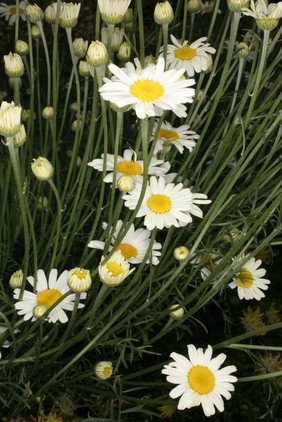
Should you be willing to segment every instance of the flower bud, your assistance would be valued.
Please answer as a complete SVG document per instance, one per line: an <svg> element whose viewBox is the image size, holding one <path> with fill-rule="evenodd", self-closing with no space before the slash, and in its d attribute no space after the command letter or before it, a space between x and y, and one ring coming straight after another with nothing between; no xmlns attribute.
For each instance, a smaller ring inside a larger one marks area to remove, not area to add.
<svg viewBox="0 0 282 422"><path fill-rule="evenodd" d="M31 23L35 23L43 20L44 18L44 13L42 9L36 4L33 5L29 4L26 8L26 13L28 18Z"/></svg>
<svg viewBox="0 0 282 422"><path fill-rule="evenodd" d="M79 12L80 12L81 3L70 3L62 2L62 4L59 17L59 23L61 27L66 28L71 28L77 25Z"/></svg>
<svg viewBox="0 0 282 422"><path fill-rule="evenodd" d="M243 7L247 8L249 6L250 0L227 0L227 4L230 11L235 12L240 12Z"/></svg>
<svg viewBox="0 0 282 422"><path fill-rule="evenodd" d="M113 366L112 362L108 361L101 361L97 363L94 368L94 372L97 378L104 380L108 379L112 375L113 371Z"/></svg>
<svg viewBox="0 0 282 422"><path fill-rule="evenodd" d="M28 54L29 52L29 46L25 41L21 40L17 40L15 47L15 52L21 56L24 56Z"/></svg>
<svg viewBox="0 0 282 422"><path fill-rule="evenodd" d="M71 290L77 293L86 292L90 287L92 282L90 274L90 271L86 269L78 267L77 267L70 270L68 275L67 282Z"/></svg>
<svg viewBox="0 0 282 422"><path fill-rule="evenodd" d="M12 138L13 142L15 147L19 147L23 145L26 141L26 135L25 126L22 124L21 123L20 129Z"/></svg>
<svg viewBox="0 0 282 422"><path fill-rule="evenodd" d="M123 62L126 62L130 60L131 52L131 46L129 43L125 42L123 42L120 46L117 55L118 59Z"/></svg>
<svg viewBox="0 0 282 422"><path fill-rule="evenodd" d="M24 73L24 66L23 61L20 55L16 53L11 53L10 51L9 55L4 55L5 71L8 77L13 78L17 78L21 77Z"/></svg>
<svg viewBox="0 0 282 422"><path fill-rule="evenodd" d="M108 25L112 24L115 25L119 23L123 20L130 3L131 0L121 0L117 1L109 0L98 0L98 5L101 15L103 21Z"/></svg>
<svg viewBox="0 0 282 422"><path fill-rule="evenodd" d="M124 33L124 29L122 28L121 30L119 27L115 27L112 33L110 49L114 52L118 51L119 48L123 40ZM107 44L108 34L108 29L107 27L103 27L101 30L101 37L102 41L105 45Z"/></svg>
<svg viewBox="0 0 282 422"><path fill-rule="evenodd" d="M44 314L48 309L49 308L45 305L43 304L39 304L35 306L34 306L33 310L33 314L35 318L39 318L43 316Z"/></svg>
<svg viewBox="0 0 282 422"><path fill-rule="evenodd" d="M49 120L53 118L54 114L54 112L53 107L49 106L46 106L42 111L42 116L44 119Z"/></svg>
<svg viewBox="0 0 282 422"><path fill-rule="evenodd" d="M38 157L37 159L33 159L31 166L32 171L34 175L37 179L41 181L45 181L49 179L53 176L54 170L53 166L52 165L46 158L42 157Z"/></svg>
<svg viewBox="0 0 282 422"><path fill-rule="evenodd" d="M249 48L247 44L243 42L242 42L238 45L236 53L239 58L247 58L249 55Z"/></svg>
<svg viewBox="0 0 282 422"><path fill-rule="evenodd" d="M185 313L184 308L179 304L173 304L175 305L171 305L169 309L169 313L170 317L176 320L182 319Z"/></svg>
<svg viewBox="0 0 282 422"><path fill-rule="evenodd" d="M80 76L85 77L89 77L91 73L90 71L91 67L86 61L81 60L79 63L78 70Z"/></svg>
<svg viewBox="0 0 282 422"><path fill-rule="evenodd" d="M86 56L86 60L88 64L95 67L99 67L104 65L108 63L108 55L107 50L105 44L99 41L92 41L90 45L87 52Z"/></svg>
<svg viewBox="0 0 282 422"><path fill-rule="evenodd" d="M13 137L20 130L21 124L21 107L17 106L15 106L14 102L9 103L5 102L1 102L0 113L0 135L4 136L5 137Z"/></svg>
<svg viewBox="0 0 282 422"><path fill-rule="evenodd" d="M56 11L54 7L54 3L51 4L46 7L45 12L45 21L50 24L55 24L56 20Z"/></svg>
<svg viewBox="0 0 282 422"><path fill-rule="evenodd" d="M80 58L86 57L85 56L87 51L88 45L88 41L84 41L84 39L82 38L77 38L73 41L73 45L74 55Z"/></svg>
<svg viewBox="0 0 282 422"><path fill-rule="evenodd" d="M160 2L156 4L154 12L154 19L157 24L161 25L166 24L166 25L172 22L174 18L174 13L172 8L169 2L167 1L163 1L165 2Z"/></svg>
<svg viewBox="0 0 282 422"><path fill-rule="evenodd" d="M128 175L124 175L119 178L117 182L117 185L120 191L124 193L127 193L133 190L135 186L135 182L133 177Z"/></svg>
<svg viewBox="0 0 282 422"><path fill-rule="evenodd" d="M41 34L38 26L36 25L32 25L31 30L31 32L32 38L36 40L36 39L40 39L41 38Z"/></svg>
<svg viewBox="0 0 282 422"><path fill-rule="evenodd" d="M180 247L175 248L174 252L174 256L176 260L181 261L183 261L187 259L189 255L189 250L188 248L184 246L180 246Z"/></svg>
<svg viewBox="0 0 282 422"><path fill-rule="evenodd" d="M23 122L27 122L29 120L30 116L30 109L25 109L23 110L22 110L21 114L21 118Z"/></svg>
<svg viewBox="0 0 282 422"><path fill-rule="evenodd" d="M189 0L187 6L187 11L190 13L199 13L197 12L201 11L201 4L199 0Z"/></svg>
<svg viewBox="0 0 282 422"><path fill-rule="evenodd" d="M47 197L43 196L41 196L38 198L37 205L37 209L41 211L43 210L47 210L48 208L48 201Z"/></svg>
<svg viewBox="0 0 282 422"><path fill-rule="evenodd" d="M23 281L23 273L21 269L12 274L9 281L9 285L12 289L21 288Z"/></svg>

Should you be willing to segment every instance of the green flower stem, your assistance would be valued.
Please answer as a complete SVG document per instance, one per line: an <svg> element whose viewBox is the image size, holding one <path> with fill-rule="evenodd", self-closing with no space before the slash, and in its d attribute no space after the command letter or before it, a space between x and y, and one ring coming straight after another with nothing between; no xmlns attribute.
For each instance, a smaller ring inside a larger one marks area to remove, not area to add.
<svg viewBox="0 0 282 422"><path fill-rule="evenodd" d="M15 45L19 37L19 21L20 17L19 12L19 6L20 0L16 0L16 12L15 29Z"/></svg>
<svg viewBox="0 0 282 422"><path fill-rule="evenodd" d="M63 111L61 119L61 122L60 127L58 133L58 139L59 141L62 137L62 134L64 129L67 112L68 108L70 95L72 87L74 76L74 67L72 67L72 69L70 77L68 83L67 91L66 93ZM77 110L78 114L80 113L80 110Z"/></svg>
<svg viewBox="0 0 282 422"><path fill-rule="evenodd" d="M109 57L113 58L112 57L112 52L111 47L113 34L115 25L113 24L108 24L107 27L107 41L106 45Z"/></svg>
<svg viewBox="0 0 282 422"><path fill-rule="evenodd" d="M58 191L52 179L48 179L47 181L52 189L56 199L57 205L56 232L54 245L52 257L50 265L50 272L52 268L53 268L56 261L57 257L59 242L59 241L61 237L61 230L62 210L62 206L60 196Z"/></svg>
<svg viewBox="0 0 282 422"><path fill-rule="evenodd" d="M258 345L242 344L232 344L227 347L229 348L239 350L243 349L244 350L254 350L271 351L282 351L282 346L277 347L277 346Z"/></svg>
<svg viewBox="0 0 282 422"><path fill-rule="evenodd" d="M189 34L189 38L190 44L193 37L194 26L195 18L195 13L191 13L190 18L190 25ZM182 40L183 42L185 39L186 30L184 26L183 25ZM187 16L187 11L186 14Z"/></svg>
<svg viewBox="0 0 282 422"><path fill-rule="evenodd" d="M22 177L20 173L20 169L12 138L7 139L7 144L9 151L10 156L16 183L19 203L23 225L24 235L24 249L23 272L24 276L23 278L23 282L19 299L21 299L25 288L27 272L28 272L29 260L30 238L29 233L29 229L27 216L25 199L23 190Z"/></svg>
<svg viewBox="0 0 282 422"><path fill-rule="evenodd" d="M258 71L256 75L254 88L252 94L250 104L248 108L247 113L244 119L244 126L246 129L248 125L251 118L259 90L260 85L262 76L266 61L268 44L269 38L269 31L264 31L263 43L262 44L262 49L259 66Z"/></svg>
<svg viewBox="0 0 282 422"><path fill-rule="evenodd" d="M273 372L266 374L259 375L255 376L243 377L238 378L238 382L242 382L259 381L278 377L282 377L282 371L276 371L278 372Z"/></svg>
<svg viewBox="0 0 282 422"><path fill-rule="evenodd" d="M145 47L144 30L143 11L142 4L142 0L136 0L136 4L138 16L139 39L139 51L140 55L139 56L141 64L141 66L144 66L145 54Z"/></svg>
<svg viewBox="0 0 282 422"><path fill-rule="evenodd" d="M245 61L245 59L244 58L240 58L239 61L238 71L235 88L233 96L232 101L230 108L229 114L232 114L237 98L240 85L242 78ZM226 128L228 127L227 125Z"/></svg>
<svg viewBox="0 0 282 422"><path fill-rule="evenodd" d="M207 36L208 41L209 40L212 34L214 26L216 21L217 13L219 8L220 2L220 0L216 0L215 4L214 5L212 17ZM240 13L238 13L239 17L240 20Z"/></svg>
<svg viewBox="0 0 282 422"><path fill-rule="evenodd" d="M49 55L48 48L45 35L43 28L42 22L38 20L37 25L39 29L43 45L45 53L46 62L47 70L47 105L50 105L51 95L51 73L50 60Z"/></svg>
<svg viewBox="0 0 282 422"><path fill-rule="evenodd" d="M74 307L72 311L71 317L66 329L61 339L61 343L64 343L65 341L69 336L70 335L77 318L77 312L80 300L80 293L75 293L75 300ZM55 361L55 356L54 359Z"/></svg>
<svg viewBox="0 0 282 422"><path fill-rule="evenodd" d="M13 78L14 86L14 101L15 105L20 105L20 78Z"/></svg>
<svg viewBox="0 0 282 422"><path fill-rule="evenodd" d="M183 13L181 17L182 25L182 32L181 41L183 42L186 38L187 19L188 12L187 9L188 0L184 0L183 5ZM191 37L189 37L189 41L191 42ZM192 25L191 25L190 30L191 32L191 29ZM193 14L192 13L191 17L191 19ZM190 20L192 21L192 19Z"/></svg>
<svg viewBox="0 0 282 422"><path fill-rule="evenodd" d="M232 338L219 343L213 345L213 349L216 350L222 348L228 347L233 344L252 337L262 333L275 330L280 329L282 328L282 322L262 327L237 336L233 337Z"/></svg>
<svg viewBox="0 0 282 422"><path fill-rule="evenodd" d="M164 24L162 25L163 41L163 58L165 59L165 63L166 63L167 55L168 36L168 24ZM167 67L166 64L165 67Z"/></svg>

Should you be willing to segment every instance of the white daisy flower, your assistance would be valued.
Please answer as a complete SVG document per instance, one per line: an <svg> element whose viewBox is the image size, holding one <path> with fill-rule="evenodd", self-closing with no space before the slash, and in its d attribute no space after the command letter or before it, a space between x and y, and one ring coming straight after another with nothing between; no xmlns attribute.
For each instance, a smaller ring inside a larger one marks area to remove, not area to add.
<svg viewBox="0 0 282 422"><path fill-rule="evenodd" d="M191 152L196 144L195 139L198 139L200 137L194 131L190 131L190 125L183 125L177 128L173 127L169 122L165 121L162 124L157 136L157 141L155 147L154 154L156 154L160 151L162 151L164 147L169 148L173 145L177 148L182 155L185 147ZM158 126L158 122L155 122L151 138L151 141L153 141Z"/></svg>
<svg viewBox="0 0 282 422"><path fill-rule="evenodd" d="M171 353L170 357L175 360L169 364L164 366L162 373L167 375L167 381L178 385L169 392L170 397L174 399L180 397L177 408L180 410L189 409L196 406L202 406L205 416L210 416L215 414L215 407L221 412L225 411L222 396L228 401L231 397L230 391L234 391L233 383L237 381L236 377L230 374L238 369L233 365L227 366L223 368L219 369L222 364L226 359L226 355L222 353L212 359L213 348L209 345L205 351L201 348L196 349L194 345L190 344L188 350L189 360L184 356L177 353Z"/></svg>
<svg viewBox="0 0 282 422"><path fill-rule="evenodd" d="M252 256L242 267L233 279L233 281L228 285L233 289L237 288L237 292L240 300L244 299L248 300L252 299L261 300L266 295L261 291L268 289L268 284L270 284L270 280L262 278L266 273L266 270L262 268L259 268L262 262L261 260L256 260ZM245 259L245 256L242 256L241 260Z"/></svg>
<svg viewBox="0 0 282 422"><path fill-rule="evenodd" d="M242 8L241 11L242 11L244 15L254 17L252 18L259 19L278 19L282 17L282 2L268 4L268 2L264 0L257 0L255 3L254 0L251 0L250 6L250 10L249 8Z"/></svg>
<svg viewBox="0 0 282 422"><path fill-rule="evenodd" d="M134 224L132 224L116 250L120 250L122 255L129 263L133 264L137 264L142 262L147 251L149 246L151 233L149 230L144 229L140 228L135 230ZM149 264L151 260L153 265L157 265L159 262L158 258L161 254L160 250L162 246L159 242L154 241L151 252L151 257L145 262ZM112 244L109 248L110 251L121 229L123 223L122 220L118 220L117 224L113 233L110 230L110 235L112 234L111 244ZM103 250L105 246L105 242L93 240L88 245L88 247L93 248L99 249ZM107 227L107 223L103 222L103 228L106 229Z"/></svg>
<svg viewBox="0 0 282 422"><path fill-rule="evenodd" d="M37 272L36 292L34 293L25 289L21 300L15 303L15 307L19 315L23 315L25 321L30 320L35 321L36 319L33 311L39 307L46 310L56 303L64 294L70 291L67 283L68 277L68 271L65 270L57 279L58 272L57 269L52 269L50 273L48 281L43 270L39 269ZM68 318L64 310L72 311L74 308L75 294L70 294L57 304L49 313L46 321L54 323L58 321L64 323L68 321ZM21 289L14 289L14 299L18 301L21 291ZM26 278L33 288L36 280L32 275ZM86 293L81 293L79 298L84 299L86 298ZM79 304L77 308L82 308L84 304Z"/></svg>
<svg viewBox="0 0 282 422"><path fill-rule="evenodd" d="M123 156L117 156L116 173L116 182L118 182L119 178L124 175L133 177L135 183L138 182L142 183L143 175L143 160L136 160L136 153L130 149L126 149L123 154ZM163 160L159 160L155 157L152 157L148 170L148 175L164 175L168 170L171 167L163 164L167 164ZM114 167L114 162L115 156L112 154L107 154L106 167L106 171L111 172L104 177L104 182L109 183L113 183ZM101 159L95 159L87 164L99 171L103 172L104 163L103 159L104 155L103 153Z"/></svg>
<svg viewBox="0 0 282 422"><path fill-rule="evenodd" d="M194 76L195 73L199 73L207 70L210 64L210 58L209 54L213 54L217 51L212 47L210 47L210 44L204 42L208 39L205 37L200 38L189 45L187 40L181 44L172 34L171 36L171 40L173 44L168 44L167 49L167 64L170 69L185 69L189 77Z"/></svg>
<svg viewBox="0 0 282 422"><path fill-rule="evenodd" d="M194 203L208 203L212 201L207 200L207 196L203 194L192 193L189 188L183 188L182 183L175 184L171 183L166 184L164 178L152 176L146 190L140 209L138 210L137 217L144 217L144 225L150 230L156 227L159 229L168 228L172 226L179 227L192 222L191 213L201 218L203 214L201 210ZM125 206L132 210L135 209L141 193L141 184L137 184L134 190L123 196L125 202Z"/></svg>
<svg viewBox="0 0 282 422"><path fill-rule="evenodd" d="M105 264L100 264L98 268L99 276L102 283L109 287L113 287L117 286L123 282L125 278L133 272L135 268L130 269L130 265L129 264L122 255L120 250L115 252ZM101 262L106 258L102 255Z"/></svg>
<svg viewBox="0 0 282 422"><path fill-rule="evenodd" d="M11 5L8 5L4 3L0 3L0 17L5 17L5 20L8 21L9 26L11 26L15 24L16 18L16 6L15 4ZM27 21L26 20L25 10L28 3L28 0L24 0L19 2L19 16L23 21Z"/></svg>
<svg viewBox="0 0 282 422"><path fill-rule="evenodd" d="M132 106L135 111L138 118L143 119L147 116L161 116L164 110L171 110L179 117L186 117L186 103L192 103L195 94L195 90L189 87L195 84L194 79L189 79L179 80L185 71L184 69L176 70L177 69L165 70L165 62L161 56L156 65L150 64L142 70L139 60L135 59L136 68L133 63L127 63L126 67L122 69L112 63L108 67L113 75L112 79L104 78L105 83L99 90L102 97L106 100L110 101L119 107Z"/></svg>

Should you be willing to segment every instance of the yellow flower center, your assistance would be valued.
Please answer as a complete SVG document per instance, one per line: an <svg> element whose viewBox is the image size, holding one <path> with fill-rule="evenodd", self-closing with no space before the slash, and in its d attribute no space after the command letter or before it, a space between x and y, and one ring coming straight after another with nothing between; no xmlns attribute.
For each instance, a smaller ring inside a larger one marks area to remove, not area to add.
<svg viewBox="0 0 282 422"><path fill-rule="evenodd" d="M132 95L143 101L146 101L151 102L159 98L164 95L164 89L162 85L157 81L150 80L146 79L142 79L134 82L130 87L130 91L131 95Z"/></svg>
<svg viewBox="0 0 282 422"><path fill-rule="evenodd" d="M59 290L55 289L45 289L36 295L37 303L40 305L44 305L48 307L49 308L50 307L59 300L62 296L61 292Z"/></svg>
<svg viewBox="0 0 282 422"><path fill-rule="evenodd" d="M133 175L137 175L142 174L142 166L138 163L134 161L127 161L125 160L118 163L117 164L117 171L123 174L132 176Z"/></svg>
<svg viewBox="0 0 282 422"><path fill-rule="evenodd" d="M174 54L176 58L183 60L190 60L196 56L197 54L197 50L192 48L188 45L183 46L183 47L175 49Z"/></svg>
<svg viewBox="0 0 282 422"><path fill-rule="evenodd" d="M242 268L239 273L239 275L237 279L236 280L237 285L244 288L249 288L251 287L253 283L253 279L252 275L247 269L243 268Z"/></svg>
<svg viewBox="0 0 282 422"><path fill-rule="evenodd" d="M87 273L87 271L82 269L78 269L80 268L76 269L73 273L73 275L74 275L81 280L84 279Z"/></svg>
<svg viewBox="0 0 282 422"><path fill-rule="evenodd" d="M151 211L158 214L162 214L170 211L171 209L172 204L171 200L168 196L161 194L152 194L148 200L147 201L147 205Z"/></svg>
<svg viewBox="0 0 282 422"><path fill-rule="evenodd" d="M193 366L189 371L187 375L188 381L192 389L199 394L204 395L202 394L207 394L212 391L215 385L215 378L213 374L208 367L200 365L196 365L198 366Z"/></svg>
<svg viewBox="0 0 282 422"><path fill-rule="evenodd" d="M8 11L11 15L16 15L16 8L17 7L13 6L9 8ZM24 9L20 8L19 9L19 15L23 15L24 11Z"/></svg>
<svg viewBox="0 0 282 422"><path fill-rule="evenodd" d="M112 273L112 276L116 277L125 271L123 269L120 265L113 262L110 262L106 264L106 266L109 272Z"/></svg>
<svg viewBox="0 0 282 422"><path fill-rule="evenodd" d="M172 130L168 129L164 129L162 128L159 133L158 136L159 139L165 138L165 139L170 141L174 141L179 139L179 137L178 133Z"/></svg>
<svg viewBox="0 0 282 422"><path fill-rule="evenodd" d="M136 257L138 252L137 249L130 244L126 243L122 243L118 246L117 250L120 250L124 258L127 258Z"/></svg>
<svg viewBox="0 0 282 422"><path fill-rule="evenodd" d="M109 367L104 367L103 370L103 375L108 378L109 376L110 378L112 371L111 373L111 368Z"/></svg>

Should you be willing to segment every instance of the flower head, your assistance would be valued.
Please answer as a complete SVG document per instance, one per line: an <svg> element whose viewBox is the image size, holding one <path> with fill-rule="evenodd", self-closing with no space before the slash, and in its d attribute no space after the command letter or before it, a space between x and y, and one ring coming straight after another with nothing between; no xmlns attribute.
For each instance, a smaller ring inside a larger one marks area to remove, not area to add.
<svg viewBox="0 0 282 422"><path fill-rule="evenodd" d="M68 280L67 278L68 285L72 291L73 291L78 293L85 292L90 288L92 282L90 274L90 271L86 269L78 267L71 269L68 274Z"/></svg>
<svg viewBox="0 0 282 422"><path fill-rule="evenodd" d="M24 56L28 54L29 52L29 46L25 41L18 39L16 42L15 48L15 52L21 56Z"/></svg>
<svg viewBox="0 0 282 422"><path fill-rule="evenodd" d="M195 73L199 73L208 69L210 62L210 58L209 54L214 54L216 50L207 43L205 43L207 38L205 37L200 38L189 45L187 40L181 44L172 34L171 36L171 40L173 44L168 44L167 49L167 62L169 69L185 69L189 77L193 77Z"/></svg>
<svg viewBox="0 0 282 422"><path fill-rule="evenodd" d="M131 1L132 0L98 0L98 5L101 15L103 21L107 24L116 24L120 23L123 19L126 13L128 8Z"/></svg>
<svg viewBox="0 0 282 422"><path fill-rule="evenodd" d="M13 289L20 288L22 286L23 280L23 271L20 269L12 274L9 281L9 286Z"/></svg>
<svg viewBox="0 0 282 422"><path fill-rule="evenodd" d="M100 41L92 41L89 47L88 48L86 56L86 60L88 64L95 67L99 67L106 64L108 61L108 55L106 47L104 43Z"/></svg>
<svg viewBox="0 0 282 422"><path fill-rule="evenodd" d="M14 289L14 299L19 301L15 303L15 307L19 315L23 315L25 321L30 320L35 321L38 314L38 317L42 316L51 306L56 305L49 313L47 316L47 321L54 323L58 321L64 323L68 321L68 318L64 310L72 311L74 307L75 294L70 294L63 299L61 298L71 290L67 285L68 271L64 271L57 279L58 273L57 269L52 269L49 276L48 281L43 270L40 269L37 271L35 292L34 293L24 289L23 295L21 300L19 300L21 289ZM27 280L33 288L35 285L35 278L32 276L28 276ZM86 293L82 293L79 298L86 299ZM77 308L82 308L84 304L79 304Z"/></svg>
<svg viewBox="0 0 282 422"><path fill-rule="evenodd" d="M66 28L70 28L75 27L78 21L78 16L80 11L81 3L70 3L62 2L61 5L60 13L59 18L59 23L61 27Z"/></svg>
<svg viewBox="0 0 282 422"><path fill-rule="evenodd" d="M161 25L166 24L166 25L172 22L174 18L174 13L172 8L169 2L168 1L164 1L162 2L158 2L155 7L154 12L154 19L156 23Z"/></svg>
<svg viewBox="0 0 282 422"><path fill-rule="evenodd" d="M136 268L130 269L129 263L125 259L122 254L120 250L114 252L110 259L104 264L101 263L98 268L100 279L102 283L110 287L117 286L123 282L125 278L133 272ZM105 261L104 260L104 256L102 256L101 262Z"/></svg>
<svg viewBox="0 0 282 422"><path fill-rule="evenodd" d="M189 188L183 188L182 183L175 184L173 183L165 183L165 178L152 176L146 190L142 203L136 217L144 217L144 224L150 231L155 227L159 229L168 228L172 226L179 227L192 222L191 213L201 218L203 214L201 210L194 204L201 203L210 203L205 194L195 194L191 192ZM125 206L133 210L135 209L141 193L141 184L138 184L133 191L123 196L125 202Z"/></svg>
<svg viewBox="0 0 282 422"><path fill-rule="evenodd" d="M262 262L261 260L256 260L252 257L245 263L244 263L239 271L233 279L233 281L228 285L233 289L237 288L239 299L244 299L248 300L252 299L261 300L265 295L262 290L268 290L268 284L270 284L270 280L262 278L265 274L266 270L262 268L259 268ZM245 259L244 255L241 260Z"/></svg>
<svg viewBox="0 0 282 422"><path fill-rule="evenodd" d="M187 259L189 255L189 249L187 247L183 246L180 246L174 249L174 258L179 261L183 261Z"/></svg>
<svg viewBox="0 0 282 422"><path fill-rule="evenodd" d="M18 132L19 132L21 125L21 107L17 106L15 106L14 102L9 103L4 101L1 103L0 112L0 135L4 136L5 137L10 137L14 136Z"/></svg>
<svg viewBox="0 0 282 422"><path fill-rule="evenodd" d="M24 66L23 61L20 55L16 53L11 53L11 51L8 55L4 55L5 71L8 77L12 78L21 77L24 73Z"/></svg>
<svg viewBox="0 0 282 422"><path fill-rule="evenodd" d="M195 140L196 140L200 137L193 131L189 130L191 126L187 125L183 125L177 128L173 127L168 121L164 121L157 135L157 141L155 146L154 155L161 151L165 148L169 148L174 145L182 155L185 147L191 152L196 144ZM155 122L151 138L152 142L154 138L158 127L158 122Z"/></svg>
<svg viewBox="0 0 282 422"><path fill-rule="evenodd" d="M100 361L95 365L94 370L96 377L102 380L106 380L106 379L110 378L113 372L113 363L109 361Z"/></svg>
<svg viewBox="0 0 282 422"><path fill-rule="evenodd" d="M258 0L255 2L251 0L250 9L246 8L241 8L244 15L253 17L256 21L259 28L265 30L271 30L275 28L278 24L279 20L282 16L282 2L268 4L267 0Z"/></svg>
<svg viewBox="0 0 282 422"><path fill-rule="evenodd" d="M131 176L136 184L138 182L142 183L143 177L143 160L136 160L136 154L130 149L124 150L123 157L118 155L117 157L116 168L114 168L115 160L115 156L112 154L107 154L106 165L106 171L110 172L104 177L104 182L108 183L112 183L114 175L114 170L116 170L116 184L121 176ZM155 157L152 157L148 170L149 175L155 174L159 176L164 175L167 169L166 166L163 166L164 162L163 160L159 160ZM104 155L102 154L102 159L95 159L87 164L97 170L102 172L104 167Z"/></svg>
<svg viewBox="0 0 282 422"><path fill-rule="evenodd" d="M151 231L140 228L135 230L134 224L132 224L124 237L121 242L117 247L117 250L119 250L124 258L131 264L137 264L142 262L148 250L150 242ZM154 242L149 257L146 262L149 263L151 260L153 265L157 265L159 262L158 258L161 254L160 250L161 248L161 244L155 241ZM112 229L109 234L112 235L111 242L112 245L114 244L116 239L120 232L123 223L122 220L118 220L114 232ZM93 240L88 245L88 247L93 248L104 250L105 242ZM107 227L107 223L103 223L103 228L106 229ZM111 250L113 246L110 246L109 250Z"/></svg>
<svg viewBox="0 0 282 422"><path fill-rule="evenodd" d="M0 17L5 17L5 20L8 21L9 26L15 25L17 13L17 8L15 4L9 5L8 5L4 3L0 3ZM24 21L26 21L25 9L28 2L27 0L22 0L24 1L20 1L18 11L19 17Z"/></svg>
<svg viewBox="0 0 282 422"><path fill-rule="evenodd" d="M186 110L185 103L192 103L195 94L195 90L187 87L194 85L195 81L192 79L179 80L185 71L184 69L177 70L173 69L169 70L165 70L165 61L161 56L156 65L150 64L143 69L138 59L135 59L136 68L133 63L129 62L122 69L112 63L108 66L113 75L112 79L104 78L104 84L99 90L102 97L106 100L115 103L120 107L122 107L130 105L135 111L138 118L143 119L147 116L161 116L164 110L170 110L180 117L186 117Z"/></svg>
<svg viewBox="0 0 282 422"><path fill-rule="evenodd" d="M201 405L206 417L215 414L215 407L222 413L224 409L223 397L228 400L231 398L230 392L234 390L233 383L237 381L236 377L230 374L236 371L236 367L232 365L219 369L222 364L226 359L226 355L222 353L212 359L213 348L209 345L204 352L202 348L196 349L194 345L190 344L188 350L189 359L177 353L173 353L169 356L175 360L169 364L164 366L162 373L167 375L167 382L178 385L170 391L170 397L174 399L180 397L177 408L180 410L189 409L193 407Z"/></svg>
<svg viewBox="0 0 282 422"><path fill-rule="evenodd" d="M42 9L36 4L31 5L30 3L26 8L26 13L28 18L31 23L34 23L42 21L44 18L44 13Z"/></svg>
<svg viewBox="0 0 282 422"><path fill-rule="evenodd" d="M247 332L260 328L262 328L266 325L263 321L264 314L265 313L261 312L260 307L257 307L254 311L249 305L247 309L242 311L243 316L239 318L246 332ZM265 332L260 332L260 333L256 335L260 336L263 336L267 333Z"/></svg>

